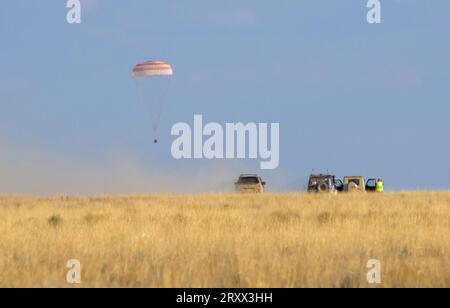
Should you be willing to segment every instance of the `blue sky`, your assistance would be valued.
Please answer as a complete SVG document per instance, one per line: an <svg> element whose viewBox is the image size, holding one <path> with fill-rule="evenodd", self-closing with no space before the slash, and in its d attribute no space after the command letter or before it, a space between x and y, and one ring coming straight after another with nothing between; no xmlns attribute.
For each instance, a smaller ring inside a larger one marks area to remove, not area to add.
<svg viewBox="0 0 450 308"><path fill-rule="evenodd" d="M303 189L310 171L329 171L339 176L360 174L370 177L382 177L388 189L444 189L450 187L450 25L450 2L445 0L421 1L383 1L382 25L369 25L366 21L366 0L245 1L154 1L84 0L81 26L66 24L66 1L15 0L2 2L0 10L0 192L14 194L187 192L229 190L239 172L259 172L259 160L206 161L175 161L170 154L172 124L181 121L191 123L195 114L203 114L205 121L224 122L279 122L281 131L280 166L277 170L261 172L273 191ZM162 58L173 64L175 73L161 122L161 143L154 146L149 118L139 100L130 72L136 62Z"/></svg>

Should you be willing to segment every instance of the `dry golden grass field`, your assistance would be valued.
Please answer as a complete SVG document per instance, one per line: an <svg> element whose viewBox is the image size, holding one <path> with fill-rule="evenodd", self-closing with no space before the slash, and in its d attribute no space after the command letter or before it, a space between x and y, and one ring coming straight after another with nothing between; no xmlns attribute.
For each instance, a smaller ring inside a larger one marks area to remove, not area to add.
<svg viewBox="0 0 450 308"><path fill-rule="evenodd" d="M70 287L66 281L66 260L79 259L82 266L82 287L373 287L366 280L368 259L381 260L382 272L382 287L450 287L450 193L388 193L377 194L325 196L298 194L274 195L233 195L51 198L0 198L0 287Z"/></svg>

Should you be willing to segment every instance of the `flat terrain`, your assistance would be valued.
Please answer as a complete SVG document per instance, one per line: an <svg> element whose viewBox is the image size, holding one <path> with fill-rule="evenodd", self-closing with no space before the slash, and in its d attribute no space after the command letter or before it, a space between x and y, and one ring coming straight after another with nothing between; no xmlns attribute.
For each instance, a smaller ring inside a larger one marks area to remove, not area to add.
<svg viewBox="0 0 450 308"><path fill-rule="evenodd" d="M366 280L368 259L379 259L382 265L382 287L450 287L450 193L388 193L378 194L324 196L296 194L255 196L221 195L186 196L147 196L56 198L0 198L0 287L68 287L66 280L66 262L70 259L79 259L82 266L82 287L371 287Z"/></svg>

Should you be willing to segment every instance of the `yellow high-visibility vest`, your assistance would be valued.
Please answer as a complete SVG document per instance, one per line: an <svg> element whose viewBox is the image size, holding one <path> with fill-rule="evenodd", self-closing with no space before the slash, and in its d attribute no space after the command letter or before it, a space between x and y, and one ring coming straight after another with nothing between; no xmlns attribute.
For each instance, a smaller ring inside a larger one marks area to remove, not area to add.
<svg viewBox="0 0 450 308"><path fill-rule="evenodd" d="M383 192L384 190L384 185L382 181L377 181L376 186L376 191L379 192Z"/></svg>

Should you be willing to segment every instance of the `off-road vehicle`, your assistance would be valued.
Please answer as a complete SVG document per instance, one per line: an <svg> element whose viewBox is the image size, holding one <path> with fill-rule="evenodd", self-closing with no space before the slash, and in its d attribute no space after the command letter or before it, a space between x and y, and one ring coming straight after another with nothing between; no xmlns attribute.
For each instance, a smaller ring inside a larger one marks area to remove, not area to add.
<svg viewBox="0 0 450 308"><path fill-rule="evenodd" d="M362 176L345 176L344 179L344 191L347 192L375 192L376 190L376 179L370 179L366 182L364 177Z"/></svg>
<svg viewBox="0 0 450 308"><path fill-rule="evenodd" d="M264 193L266 184L267 183L263 181L259 175L253 174L241 174L237 182L235 184L235 191L238 193Z"/></svg>
<svg viewBox="0 0 450 308"><path fill-rule="evenodd" d="M344 186L341 180L336 178L334 175L324 174L312 174L309 179L307 191L311 193L335 193L344 190Z"/></svg>

